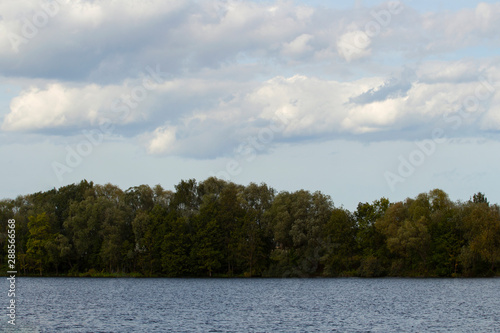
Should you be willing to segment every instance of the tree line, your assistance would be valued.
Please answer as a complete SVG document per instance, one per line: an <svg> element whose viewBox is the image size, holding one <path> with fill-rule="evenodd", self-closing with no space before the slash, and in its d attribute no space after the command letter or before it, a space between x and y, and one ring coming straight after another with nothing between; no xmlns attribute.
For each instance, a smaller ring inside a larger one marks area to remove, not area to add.
<svg viewBox="0 0 500 333"><path fill-rule="evenodd" d="M452 202L446 193L438 189L393 204L383 197L370 203L359 203L355 212L334 205L330 197L318 191L279 192L263 183L244 186L211 177L203 181L183 180L171 191L155 186L142 185L123 190L113 184L99 185L84 180L77 184L0 201L0 266L7 271L7 220L16 219L17 270L26 275L95 276L109 274L123 274L139 276L197 277L212 276L306 277L317 276L353 276L368 277L391 276L498 276L500 259L500 210L498 205L489 203L484 194L478 193L465 202Z"/></svg>

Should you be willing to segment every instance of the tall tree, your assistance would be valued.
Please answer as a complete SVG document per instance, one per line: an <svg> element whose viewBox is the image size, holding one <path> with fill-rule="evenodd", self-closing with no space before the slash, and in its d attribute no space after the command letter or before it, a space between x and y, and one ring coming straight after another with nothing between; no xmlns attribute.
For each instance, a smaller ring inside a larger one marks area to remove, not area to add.
<svg viewBox="0 0 500 333"><path fill-rule="evenodd" d="M326 254L321 258L325 266L325 275L337 276L345 272L355 270L359 265L356 259L356 238L357 230L355 218L352 213L342 208L334 208L328 221L325 227L325 248Z"/></svg>
<svg viewBox="0 0 500 333"><path fill-rule="evenodd" d="M168 276L188 276L191 272L190 267L191 263L190 259L191 243L191 235L189 229L189 223L186 217L180 217L171 221L170 220L167 227L167 231L164 237L162 245L162 262L163 272Z"/></svg>
<svg viewBox="0 0 500 333"><path fill-rule="evenodd" d="M48 247L54 239L54 235L51 233L50 226L50 222L48 216L44 213L30 217L28 226L29 230L29 239L27 245L27 255L29 259L39 271L40 275L42 275L44 269L47 265L49 261Z"/></svg>
<svg viewBox="0 0 500 333"><path fill-rule="evenodd" d="M468 247L465 253L469 252L473 256L479 256L482 260L490 265L490 269L489 274L493 274L495 269L495 265L500 262L500 208L496 205L490 206L485 202L471 203L467 215L463 218L467 232L467 237L469 242ZM473 260L472 265L468 265L468 271L474 273L477 260Z"/></svg>
<svg viewBox="0 0 500 333"><path fill-rule="evenodd" d="M293 193L283 192L277 195L270 212L274 229L274 237L277 244L270 257L275 261L274 274L297 276L308 276L320 274L320 259L324 254L324 228L330 217L333 206L330 197L318 192L312 194L307 191L301 190Z"/></svg>
<svg viewBox="0 0 500 333"><path fill-rule="evenodd" d="M242 191L240 199L243 206L244 214L242 221L241 230L238 247L238 252L241 257L245 271L246 276L261 275L268 265L268 261L269 255L272 249L272 233L264 216L266 212L270 209L274 196L274 190L264 184L258 185L252 182Z"/></svg>

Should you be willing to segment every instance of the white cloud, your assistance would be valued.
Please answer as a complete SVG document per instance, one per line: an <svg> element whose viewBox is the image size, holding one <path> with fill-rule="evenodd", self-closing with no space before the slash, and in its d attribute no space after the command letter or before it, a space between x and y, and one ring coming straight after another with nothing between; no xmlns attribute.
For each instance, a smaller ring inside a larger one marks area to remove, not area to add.
<svg viewBox="0 0 500 333"><path fill-rule="evenodd" d="M103 86L92 84L81 87L65 85L58 83L50 83L45 88L31 87L23 91L10 102L10 112L5 116L1 129L8 131L32 131L48 129L89 126L97 125L105 119L109 119L118 123L128 123L139 118L138 110L127 108L128 112L119 112L118 104L114 108L114 101L126 93L130 93L130 89L126 85L122 86L109 85Z"/></svg>
<svg viewBox="0 0 500 333"><path fill-rule="evenodd" d="M337 43L337 47L339 55L343 58L348 61L364 58L370 56L372 51L370 47L371 43L371 39L364 31L358 30L356 31L348 32L344 34L338 39Z"/></svg>
<svg viewBox="0 0 500 333"><path fill-rule="evenodd" d="M168 153L174 151L175 147L174 147L176 140L176 131L175 127L171 126L164 126L156 129L151 135L152 136L148 143L148 148L147 146L148 153L153 154L163 154Z"/></svg>
<svg viewBox="0 0 500 333"><path fill-rule="evenodd" d="M460 60L449 62L441 61L432 61L426 62L425 66L421 66L418 70L418 75L420 80L426 82L436 82L459 83L466 81L476 80L481 69L476 62L469 60Z"/></svg>
<svg viewBox="0 0 500 333"><path fill-rule="evenodd" d="M366 105L359 105L350 109L348 113L342 121L342 126L343 128L356 134L370 133L388 129L392 125L395 123L398 118L403 116L402 111L404 109L406 98L399 98L395 99L390 99L380 102L378 101L370 103Z"/></svg>
<svg viewBox="0 0 500 333"><path fill-rule="evenodd" d="M149 135L146 147L151 154L221 155L226 153L247 136L256 134L278 114L288 120L283 132L277 135L276 141L322 139L332 136L364 139L368 133L378 133L390 139L405 136L407 132L425 130L430 124L456 112L480 84L481 74L500 81L500 73L494 59L424 61L429 54L461 50L472 45L498 45L500 5L481 3L474 8L459 11L421 14L407 6L385 24L380 24L380 32L368 35L368 23L377 21L371 11L386 10L386 2L374 8L363 7L341 10L301 6L291 1L259 2L229 0L192 2L188 1L128 0L122 2L101 0L89 1L80 0L61 4L59 13L53 16L27 44L21 44L17 54L9 46L8 39L0 39L0 66L6 77L24 78L32 83L11 101L9 113L3 118L2 131L66 130L94 125L111 113L114 123L128 124L128 136ZM42 9L37 1L18 2L10 0L0 3L0 30L22 33L23 17L29 18ZM157 65L166 73L164 82L147 91L147 98L133 107L123 105L123 96L129 96L140 80L143 68ZM468 124L474 132L497 127L495 91L469 113ZM417 63L414 78L397 78L399 70L407 60ZM120 108L130 110L122 119L112 112L121 98Z"/></svg>
<svg viewBox="0 0 500 333"><path fill-rule="evenodd" d="M489 109L484 116L482 120L480 125L482 130L489 131L500 131L500 94L495 94L491 101Z"/></svg>
<svg viewBox="0 0 500 333"><path fill-rule="evenodd" d="M496 83L483 83L481 75L473 77L474 72L483 72L498 76L496 66L485 67L473 62L427 62L417 68L413 77L405 72L392 78L382 77L369 77L351 81L329 80L306 75L278 76L260 83L236 83L232 81L188 78L169 80L155 86L144 103L132 109L126 119L113 119L117 124L131 123L128 135L142 137L146 135L146 148L149 153L212 157L226 154L250 135L254 135L267 126L277 117L287 121L281 133L276 133L275 142L300 140L304 138L321 140L331 137L359 138L364 141L363 134L378 133L386 139L406 137L418 133L431 133L433 124L443 121L444 117L466 112L463 121L462 131L478 133L485 129L496 128ZM5 118L1 129L13 131L32 131L55 128L68 128L95 124L113 108L112 101L130 94L138 80L129 80L119 86L113 85L106 86L92 85L78 87L53 84L43 89L27 89L11 102L11 111ZM154 119L154 123L169 123L151 132L152 123L146 119ZM470 105L478 93L477 105ZM458 137L462 132L454 132Z"/></svg>
<svg viewBox="0 0 500 333"><path fill-rule="evenodd" d="M498 44L499 40L497 32L500 27L500 4L497 3L493 4L481 2L474 9L463 9L456 12L449 12L429 13L423 16L422 23L422 29L432 37L428 42L426 47L429 52L441 52L453 49L458 49L482 43L483 38L490 39L490 43Z"/></svg>
<svg viewBox="0 0 500 333"><path fill-rule="evenodd" d="M474 9L467 9L457 12L421 14L406 5L398 15L392 15L388 23L379 24L372 12L387 11L388 5L384 3L374 8L360 7L342 11L297 4L288 1L262 2L214 0L197 2L185 1L138 0L110 1L62 1L56 14L48 16L47 22L36 27L37 33L13 48L7 34L14 33L22 38L27 21L33 23L33 15L45 12L39 2L34 0L25 1L5 0L0 5L2 16L0 23L0 71L13 76L58 78L81 81L96 80L117 83L147 64L158 63L174 75L193 74L208 68L217 69L228 64L253 62L261 64L271 62L285 66L322 66L326 61L337 69L346 64L341 60L377 61L376 56L401 53L417 58L434 53L448 52L480 44L486 39L492 47L500 43L497 32L500 27L500 5L481 3ZM375 35L368 28L377 24L380 28ZM320 64L313 64L314 59L321 60ZM376 73L375 65L368 69ZM289 57L296 61L290 65Z"/></svg>
<svg viewBox="0 0 500 333"><path fill-rule="evenodd" d="M308 43L315 38L313 36L309 34L301 34L301 35L297 37L292 41L289 43L285 43L283 47L283 51L285 55L294 56L299 56L307 52L313 51L313 47Z"/></svg>

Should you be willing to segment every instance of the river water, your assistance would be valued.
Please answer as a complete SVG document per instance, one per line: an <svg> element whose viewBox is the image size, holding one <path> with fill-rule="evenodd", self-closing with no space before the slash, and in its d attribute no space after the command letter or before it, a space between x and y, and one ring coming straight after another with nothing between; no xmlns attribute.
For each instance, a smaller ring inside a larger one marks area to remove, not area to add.
<svg viewBox="0 0 500 333"><path fill-rule="evenodd" d="M18 278L16 282L16 327L7 323L7 315L3 315L0 321L2 332L360 332L500 332L500 279L415 279L397 278L363 279L352 278L342 279L139 279L125 278L115 279L93 278ZM2 291L3 308L9 305L6 293ZM9 286L4 282L1 286L6 292Z"/></svg>

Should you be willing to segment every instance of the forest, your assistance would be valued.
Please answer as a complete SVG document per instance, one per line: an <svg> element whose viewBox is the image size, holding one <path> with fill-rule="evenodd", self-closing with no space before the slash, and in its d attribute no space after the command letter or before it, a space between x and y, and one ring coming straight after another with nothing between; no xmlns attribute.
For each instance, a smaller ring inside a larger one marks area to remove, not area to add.
<svg viewBox="0 0 500 333"><path fill-rule="evenodd" d="M180 181L172 192L159 186L142 185L123 190L112 184L100 185L84 180L77 184L0 201L0 267L7 272L8 235L8 219L16 220L16 268L21 276L115 276L160 277L369 277L393 276L416 277L471 277L500 275L500 210L498 204L490 204L483 193L476 193L467 201L452 202L445 192L438 189L398 202L391 202L385 198L359 204L354 212L335 206L330 197L318 191L279 192L263 183L244 186L212 177L199 182L193 179Z"/></svg>

